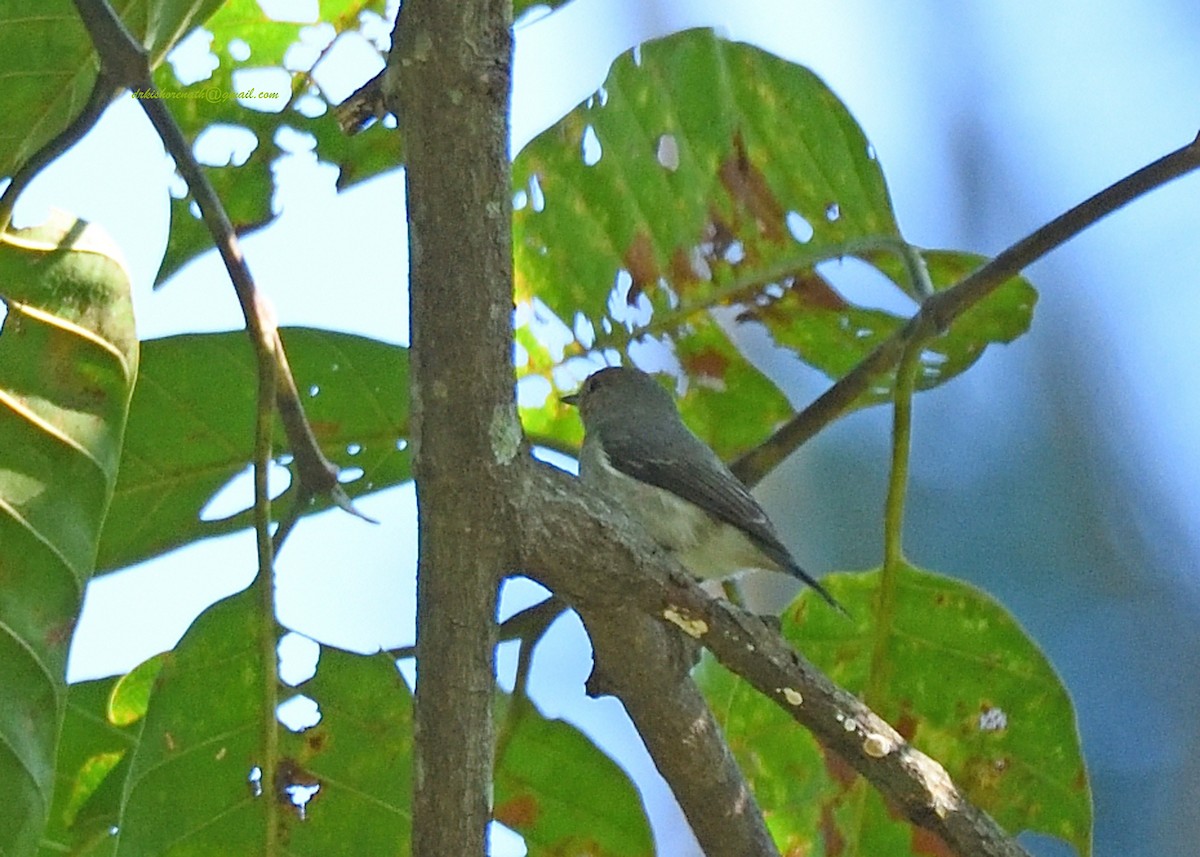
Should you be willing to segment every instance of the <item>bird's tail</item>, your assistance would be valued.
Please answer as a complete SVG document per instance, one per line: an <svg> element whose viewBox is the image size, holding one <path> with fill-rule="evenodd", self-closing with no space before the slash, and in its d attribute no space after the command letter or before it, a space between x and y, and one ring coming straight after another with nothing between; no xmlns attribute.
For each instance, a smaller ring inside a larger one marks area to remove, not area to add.
<svg viewBox="0 0 1200 857"><path fill-rule="evenodd" d="M788 564L786 571L804 582L818 593L827 603L850 619L850 613L813 577L803 569L793 562Z"/></svg>

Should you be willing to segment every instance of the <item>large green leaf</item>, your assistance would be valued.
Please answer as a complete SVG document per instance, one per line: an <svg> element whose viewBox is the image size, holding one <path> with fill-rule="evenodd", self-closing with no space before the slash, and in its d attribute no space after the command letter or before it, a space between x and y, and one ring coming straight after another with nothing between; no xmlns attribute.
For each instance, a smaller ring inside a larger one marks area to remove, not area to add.
<svg viewBox="0 0 1200 857"><path fill-rule="evenodd" d="M515 238L519 293L538 295L560 318L571 318L577 309L598 325L606 318L610 293L621 270L664 316L678 305L688 309L729 301L721 292L747 273L789 272L844 253L848 241L872 237L899 239L880 165L869 155L867 141L843 106L812 72L747 45L720 40L707 30L692 30L647 44L615 61L600 96L592 98L530 144L515 161L514 184L521 189L535 183L544 201L517 207ZM787 220L791 212L806 220L814 234L805 242L792 237ZM683 315L664 323L673 327L686 319Z"/></svg>
<svg viewBox="0 0 1200 857"><path fill-rule="evenodd" d="M298 689L318 706L317 724L291 732L276 721L277 700L283 690L264 673L264 638L275 640L274 616L266 615L254 589L210 607L194 624L174 652L163 657L140 734L127 769L116 854L145 856L267 853L285 844L290 854L316 857L359 854L398 855L409 854L411 787L411 697L392 659L382 655L364 657L324 648L316 675Z"/></svg>
<svg viewBox="0 0 1200 857"><path fill-rule="evenodd" d="M602 90L525 148L514 164L514 245L518 300L536 303L571 326L576 339L564 348L568 357L591 350L627 352L631 343L653 341L678 357L690 383L681 403L686 417L727 456L760 441L788 414L779 391L769 392L766 408L705 402L753 386L759 402L771 387L729 339L739 324L762 324L775 340L830 377L839 378L907 320L906 316L852 303L828 280L820 263L852 255L878 268L916 307L925 268L933 288L946 288L982 261L978 256L907 249L897 227L881 169L862 131L831 91L812 72L745 44L727 42L699 29L664 38L616 60ZM969 367L989 343L1010 341L1028 328L1035 294L1027 282L1014 278L928 346L922 356L921 388L941 384ZM875 403L888 395L892 379L885 376L857 404ZM522 371L550 378L552 367L531 359ZM569 443L571 432L545 424L548 432ZM715 325L710 310L724 307L731 310Z"/></svg>
<svg viewBox="0 0 1200 857"><path fill-rule="evenodd" d="M7 311L0 334L0 807L0 845L6 855L31 853L46 819L53 788L55 746L63 712L67 647L84 586L93 571L101 527L115 484L126 417L138 362L128 276L103 233L78 221L59 216L48 225L0 236L0 294Z"/></svg>
<svg viewBox="0 0 1200 857"><path fill-rule="evenodd" d="M292 854L317 856L345 854L407 855L411 836L412 699L392 657L382 654L364 657L324 647L315 677L297 689L319 705L320 723L301 732L285 732L280 743L281 769L294 786L315 788L303 814L291 807L285 819L285 836Z"/></svg>
<svg viewBox="0 0 1200 857"><path fill-rule="evenodd" d="M8 0L0 5L0 78L5 81L5 121L0 124L0 176L9 175L71 122L79 114L87 100L96 77L98 64L91 42L71 0ZM158 65L169 49L191 29L206 19L221 4L221 0L114 0L111 4L133 34L149 52L152 65Z"/></svg>
<svg viewBox="0 0 1200 857"><path fill-rule="evenodd" d="M101 542L98 566L102 569L120 568L186 543L252 526L250 509L218 520L201 520L200 512L219 489L251 465L257 377L252 349L244 332L176 336L143 343L142 373L133 399L119 481ZM317 439L325 455L338 466L362 468L362 476L343 485L352 498L409 480L407 448L407 350L355 335L300 328L282 330L282 338ZM276 435L276 450L287 448L281 429ZM294 482L279 502L286 502L295 489Z"/></svg>
<svg viewBox="0 0 1200 857"><path fill-rule="evenodd" d="M1085 857L1091 850L1091 796L1070 696L1044 655L1010 615L987 595L962 582L909 567L900 570L893 609L886 618L877 612L880 572L833 576L824 582L859 622L852 624L832 611L808 609L813 593L805 592L783 616L783 633L842 688L859 693L912 744L941 762L969 799L1013 834L1029 831L1062 838ZM824 757L818 745L786 713L707 659L698 674L731 746L747 774L781 851L814 854L923 854L920 838L908 824L895 818L878 794L836 759Z"/></svg>

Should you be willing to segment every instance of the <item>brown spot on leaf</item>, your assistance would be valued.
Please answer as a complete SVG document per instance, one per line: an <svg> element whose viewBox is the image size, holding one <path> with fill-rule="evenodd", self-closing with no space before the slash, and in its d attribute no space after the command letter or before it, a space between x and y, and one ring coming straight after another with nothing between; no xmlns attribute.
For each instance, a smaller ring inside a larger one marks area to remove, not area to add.
<svg viewBox="0 0 1200 857"><path fill-rule="evenodd" d="M894 725L896 729L904 739L906 741L911 741L915 734L919 725L917 720L907 708L896 721Z"/></svg>
<svg viewBox="0 0 1200 857"><path fill-rule="evenodd" d="M824 844L824 853L830 857L846 853L846 842L837 824L832 805L826 803L821 806L820 829Z"/></svg>
<svg viewBox="0 0 1200 857"><path fill-rule="evenodd" d="M536 823L540 815L540 804L535 796L528 794L523 794L514 797L496 806L494 812L495 819L508 827L518 830L531 827Z"/></svg>
<svg viewBox="0 0 1200 857"><path fill-rule="evenodd" d="M73 617L59 623L52 625L48 628L45 635L45 641L48 646L56 648L64 645L69 642L75 626L75 620Z"/></svg>
<svg viewBox="0 0 1200 857"><path fill-rule="evenodd" d="M733 152L721 163L718 173L720 181L730 196L736 208L745 212L753 219L757 232L773 241L784 241L787 237L784 208L775 196L762 172L751 163L742 134L739 130L733 137Z"/></svg>
<svg viewBox="0 0 1200 857"><path fill-rule="evenodd" d="M710 209L709 223L706 232L706 243L711 244L711 250L706 258L711 262L724 258L729 249L736 241L735 227L727 222L717 211Z"/></svg>
<svg viewBox="0 0 1200 857"><path fill-rule="evenodd" d="M632 280L632 284L627 296L627 304L631 305L635 304L639 295L649 287L657 284L660 274L655 257L652 241L648 233L643 230L638 232L624 254L623 265L630 274Z"/></svg>
<svg viewBox="0 0 1200 857"><path fill-rule="evenodd" d="M693 264L691 254L682 247L677 247L672 254L669 267L671 281L679 295L686 295L691 287L701 282L703 278Z"/></svg>
<svg viewBox="0 0 1200 857"><path fill-rule="evenodd" d="M1072 780L1072 788L1081 791L1085 790L1088 786L1088 782L1086 772L1083 768L1080 768Z"/></svg>
<svg viewBox="0 0 1200 857"><path fill-rule="evenodd" d="M809 306L836 311L841 311L848 308L849 304L824 277L812 270L794 273L789 291Z"/></svg>
<svg viewBox="0 0 1200 857"><path fill-rule="evenodd" d="M706 348L691 354L680 355L680 361L689 376L700 376L723 380L726 376L730 361L726 355L714 349Z"/></svg>
<svg viewBox="0 0 1200 857"><path fill-rule="evenodd" d="M307 771L292 758L286 757L279 761L274 783L276 799L283 805L292 808L301 818L305 818L304 805L319 795L321 783L318 777ZM302 802L298 804L294 792L295 788L311 789Z"/></svg>
<svg viewBox="0 0 1200 857"><path fill-rule="evenodd" d="M310 420L310 425L318 441L330 441L337 438L342 430L342 422L332 421Z"/></svg>

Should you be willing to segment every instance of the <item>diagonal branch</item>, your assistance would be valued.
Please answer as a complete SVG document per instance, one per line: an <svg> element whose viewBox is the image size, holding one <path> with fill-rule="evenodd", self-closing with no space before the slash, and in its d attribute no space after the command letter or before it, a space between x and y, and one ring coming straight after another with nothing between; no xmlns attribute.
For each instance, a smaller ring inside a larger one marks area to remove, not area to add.
<svg viewBox="0 0 1200 857"><path fill-rule="evenodd" d="M521 533L526 573L574 606L598 647L598 663L609 637L625 640L619 661L604 659L605 677L632 714L659 705L653 697L664 692L663 683L644 685L635 674L662 669L649 664L664 660L661 643L648 635L631 632L633 613L677 627L707 647L719 661L805 726L826 749L835 753L861 774L912 822L940 837L956 854L992 857L1028 857L1027 853L958 790L941 765L906 743L899 733L854 696L838 687L759 618L707 593L678 566L648 544L643 533L599 497L580 488L578 482L551 467L530 461L522 474L521 494L526 500ZM752 854L752 796L726 784L720 789L712 788L716 773L706 776L667 776L671 786L708 854L736 854L738 845L732 839L733 824L705 825L714 815L742 804L743 814L730 817L741 825L742 853ZM671 756L694 751L680 748L681 738L707 731L709 720L643 717L636 725L665 775L678 764ZM617 670L630 674L622 683L612 677ZM564 558L586 557L586 562L564 563Z"/></svg>
<svg viewBox="0 0 1200 857"><path fill-rule="evenodd" d="M753 485L798 447L852 407L878 376L894 368L906 347L921 345L948 328L955 320L1013 276L1103 218L1142 195L1200 167L1200 135L1190 143L1123 178L1009 247L952 287L928 297L912 319L770 438L732 464L730 469L747 484Z"/></svg>
<svg viewBox="0 0 1200 857"><path fill-rule="evenodd" d="M661 774L672 788L706 857L772 857L779 853L748 783L739 767L703 694L689 675L699 650L694 642L647 612L625 608L614 611L580 603L579 610L594 650L594 666L586 688L590 696L609 694L620 699Z"/></svg>
<svg viewBox="0 0 1200 857"><path fill-rule="evenodd" d="M294 459L299 480L299 500L303 503L316 496L325 496L344 510L365 518L355 510L337 480L338 470L322 453L305 416L268 301L255 284L230 221L221 202L192 153L191 147L155 90L147 52L131 36L106 0L73 0L101 61L101 79L113 86L144 91L149 97L138 99L192 193L232 281L262 374L267 363L273 363L275 401Z"/></svg>

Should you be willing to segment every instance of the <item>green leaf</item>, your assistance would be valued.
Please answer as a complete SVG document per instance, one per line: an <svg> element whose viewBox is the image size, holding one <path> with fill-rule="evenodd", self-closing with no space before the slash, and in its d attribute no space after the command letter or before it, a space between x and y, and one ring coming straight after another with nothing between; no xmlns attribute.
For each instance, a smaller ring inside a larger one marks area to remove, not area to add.
<svg viewBox="0 0 1200 857"><path fill-rule="evenodd" d="M568 723L543 717L529 701L513 699L510 704L521 707L515 714L517 726L502 739L496 774L494 817L524 837L529 856L579 854L611 857L653 854L653 840L639 794L627 775L584 735Z"/></svg>
<svg viewBox="0 0 1200 857"><path fill-rule="evenodd" d="M722 328L709 315L695 317L689 328L689 334L676 342L676 354L689 380L688 387L678 403L682 416L691 429L707 441L722 458L729 460L747 451L762 441L768 432L793 414L789 402L770 380L744 358Z"/></svg>
<svg viewBox="0 0 1200 857"><path fill-rule="evenodd" d="M708 30L692 30L641 46L640 56L624 55L614 64L601 92L531 143L515 161L514 185L526 189L535 180L546 204L519 207L514 220L519 295L538 295L560 318L571 318L578 308L600 328L615 279L622 270L665 319L652 322L651 329L675 329L696 309L731 302L730 284L750 271L763 275L777 268L783 274L844 253L847 242L870 237L899 238L882 174L862 134L843 106L811 72L747 45L721 41ZM808 223L812 236L802 242L789 233L788 215ZM599 147L599 160L589 165L582 154L589 139ZM837 204L837 218L826 216Z"/></svg>
<svg viewBox="0 0 1200 857"><path fill-rule="evenodd" d="M252 463L256 376L253 353L244 332L176 336L143 343L142 374L133 398L120 477L100 547L99 568L117 569L190 542L252 526L249 510L217 520L200 520L200 512L215 493ZM338 466L362 468L363 476L342 486L352 498L409 480L407 445L407 349L354 335L296 327L280 331L314 432L325 455ZM287 449L281 428L275 438L276 450ZM279 500L286 503L294 490L294 482ZM312 511L328 507L318 502Z"/></svg>
<svg viewBox="0 0 1200 857"><path fill-rule="evenodd" d="M173 855L260 854L266 838L264 800L270 800L270 764L264 744L265 724L274 719L274 707L265 704L260 638L266 621L274 631L274 617L263 617L257 591L252 589L215 604L199 617L173 652L164 657L136 743L131 753L125 781L114 854L150 857L169 853ZM263 767L264 794L257 794L249 778L255 765Z"/></svg>
<svg viewBox="0 0 1200 857"><path fill-rule="evenodd" d="M864 695L870 705L917 747L942 763L966 796L1012 834L1029 831L1062 838L1085 857L1091 853L1091 795L1073 711L1067 690L1037 646L1001 606L979 590L961 582L907 566L900 570L893 609L887 617L878 614L880 572L835 576L824 581L858 623L853 625L831 611L809 610L812 594L804 593L782 616L785 636L840 686ZM734 751L745 770L781 850L833 854L832 836L845 854L922 854L913 829L894 818L877 794L836 759L824 757L812 737L781 710L707 659L699 676Z"/></svg>
<svg viewBox="0 0 1200 857"><path fill-rule="evenodd" d="M211 50L218 64L206 80L184 86L168 65L158 70L155 81L160 90L186 94L169 102L173 115L190 144L212 128L238 129L254 135L254 149L244 163L212 165L205 171L235 228L241 235L271 223L277 213L272 203L277 184L274 169L284 152L280 140L308 136L319 159L339 167L339 190L400 165L400 135L377 124L352 138L342 133L322 90L313 83L311 75L324 55L313 52L313 26L269 17L256 0L228 0L207 23L213 35ZM191 195L172 199L171 226L166 254L156 280L160 284L190 260L213 246L208 230L191 210ZM383 16L384 0L325 0L320 7L320 20L333 28L327 39L358 29L361 16ZM285 83L276 99L231 97L250 88L241 73L274 69ZM233 45L252 45L251 56L235 59ZM295 57L313 57L313 62L297 67ZM310 31L300 50L305 32Z"/></svg>
<svg viewBox="0 0 1200 857"><path fill-rule="evenodd" d="M407 854L411 834L412 696L390 655L363 656L323 647L315 676L295 689L317 705L316 725L291 731L277 723L274 704L265 704L261 633L274 633L273 617L263 617L256 591L248 591L213 605L196 621L174 651L154 658L123 679L73 687L58 804L62 820L52 840L60 850L113 847L115 855L262 853L266 842L286 843L289 854L325 857L341 854ZM650 855L654 845L637 790L624 772L579 731L564 722L546 719L532 705L523 707L503 745L496 772L496 817L525 837L530 855L581 853L600 855ZM280 826L274 835L266 829L271 801ZM145 716L120 726L113 717L130 711ZM301 809L292 792L297 786L309 792ZM142 701L147 680L154 684L147 709ZM277 745L272 749L263 738L276 729Z"/></svg>
<svg viewBox="0 0 1200 857"><path fill-rule="evenodd" d="M0 124L0 176L13 174L26 160L66 127L80 112L89 97L99 66L91 42L71 0L8 0L0 5L0 78L5 81L5 122ZM149 52L152 67L158 64L175 43L204 20L221 4L221 0L118 0L111 4L134 36Z"/></svg>
<svg viewBox="0 0 1200 857"><path fill-rule="evenodd" d="M119 825L124 783L128 776L130 753L137 744L141 729L139 721L145 716L151 690L166 656L155 655L121 678L73 684L68 689L66 716L58 749L56 789L48 827L43 838L43 854L110 854L115 843L112 833Z"/></svg>
<svg viewBox="0 0 1200 857"><path fill-rule="evenodd" d="M0 807L0 840L7 854L31 854L47 817L53 789L54 754L64 710L66 653L83 588L93 571L101 526L112 494L138 358L127 274L105 235L96 228L60 215L44 226L0 236L0 296L7 310L0 333L0 688Z"/></svg>
<svg viewBox="0 0 1200 857"><path fill-rule="evenodd" d="M556 317L596 331L565 347L566 356L609 349L627 353L632 342L653 340L678 356L701 391L730 391L751 380L760 393L769 385L731 342L728 335L742 324L762 324L777 342L834 379L842 376L906 322L908 317L850 303L816 265L853 255L882 271L904 295L917 298L924 267L934 288L946 288L983 261L979 257L942 251L921 252L905 244L897 228L882 171L860 128L834 94L811 72L751 46L719 40L709 31L694 30L652 42L616 60L602 90L525 148L514 164L514 252L518 301L540 301ZM1028 282L1014 278L931 344L922 357L921 388L941 383L969 367L989 343L1010 341L1028 328L1035 296ZM722 420L701 433L709 441L728 435L726 455L759 442L787 412L777 391L765 412L754 420ZM889 396L891 378L884 375L857 405L871 404ZM695 418L707 409L688 390L683 409ZM714 325L711 309L735 308Z"/></svg>
<svg viewBox="0 0 1200 857"><path fill-rule="evenodd" d="M518 19L523 15L533 9L539 8L543 8L547 11L551 11L563 5L567 0L514 0L513 5L513 16L514 20Z"/></svg>

